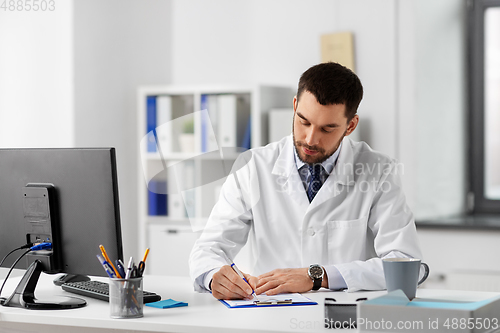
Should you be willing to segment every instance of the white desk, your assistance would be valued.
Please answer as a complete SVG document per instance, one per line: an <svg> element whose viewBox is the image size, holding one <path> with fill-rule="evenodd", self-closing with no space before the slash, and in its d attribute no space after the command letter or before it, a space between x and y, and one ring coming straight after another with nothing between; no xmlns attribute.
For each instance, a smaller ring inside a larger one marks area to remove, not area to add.
<svg viewBox="0 0 500 333"><path fill-rule="evenodd" d="M338 302L352 301L360 297L372 298L386 293L385 291L353 293L320 291L303 294L316 302L316 306L302 306L238 309L229 309L210 295L194 293L190 279L174 277L144 276L144 289L158 293L165 299L172 299L190 303L187 307L168 309L144 308L144 317L137 319L110 319L109 314L109 306L107 302L86 298L88 304L85 308L66 310L29 310L20 308L0 307L0 333L9 332L63 332L80 333L92 331L107 332L125 331L130 332L285 332L335 332L324 328L324 297L334 297ZM44 295L73 295L52 284L53 276L42 274L35 294L40 298ZM417 296L422 297L435 297L452 295L458 292L420 289ZM2 296L10 295L21 277L9 278ZM481 293L481 295L491 294L493 296L498 293Z"/></svg>

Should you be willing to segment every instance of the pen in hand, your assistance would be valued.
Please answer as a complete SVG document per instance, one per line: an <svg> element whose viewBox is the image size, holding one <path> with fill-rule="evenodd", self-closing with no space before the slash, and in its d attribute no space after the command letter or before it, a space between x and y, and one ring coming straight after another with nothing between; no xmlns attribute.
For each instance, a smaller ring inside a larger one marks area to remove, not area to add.
<svg viewBox="0 0 500 333"><path fill-rule="evenodd" d="M242 273L237 267L233 261L229 259L229 258L225 253L225 252L221 250L222 255L225 259L226 261L237 274L249 285L252 290L251 296L252 295L257 301L259 300L253 288L247 280ZM214 250L213 248L212 251L217 254Z"/></svg>
<svg viewBox="0 0 500 333"><path fill-rule="evenodd" d="M259 300L256 295L255 291L254 290L247 280L241 272L233 262L229 262L231 263L228 263L237 274L252 288L252 293L251 295L257 300Z"/></svg>

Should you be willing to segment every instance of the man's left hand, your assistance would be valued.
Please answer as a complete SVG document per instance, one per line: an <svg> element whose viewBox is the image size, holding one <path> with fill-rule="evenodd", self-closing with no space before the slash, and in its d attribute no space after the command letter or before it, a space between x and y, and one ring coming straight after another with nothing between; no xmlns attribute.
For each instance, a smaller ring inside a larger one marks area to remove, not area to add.
<svg viewBox="0 0 500 333"><path fill-rule="evenodd" d="M297 268L293 269L276 269L267 273L258 276L259 282L255 291L258 294L266 293L266 295L274 295L282 293L297 293L306 292L312 290L313 282L308 273L308 268Z"/></svg>

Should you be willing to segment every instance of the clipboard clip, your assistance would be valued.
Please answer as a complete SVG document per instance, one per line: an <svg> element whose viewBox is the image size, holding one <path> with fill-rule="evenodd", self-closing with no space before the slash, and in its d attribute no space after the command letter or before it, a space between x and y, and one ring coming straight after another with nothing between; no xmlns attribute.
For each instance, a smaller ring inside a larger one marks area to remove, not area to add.
<svg viewBox="0 0 500 333"><path fill-rule="evenodd" d="M258 301L254 301L254 304L258 306L272 305L291 304L292 304L292 299L287 299L283 300L274 300Z"/></svg>

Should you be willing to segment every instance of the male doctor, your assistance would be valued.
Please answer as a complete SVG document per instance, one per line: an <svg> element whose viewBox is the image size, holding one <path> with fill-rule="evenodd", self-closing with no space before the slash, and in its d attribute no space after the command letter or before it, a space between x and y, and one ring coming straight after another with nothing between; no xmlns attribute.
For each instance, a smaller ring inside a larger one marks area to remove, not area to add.
<svg viewBox="0 0 500 333"><path fill-rule="evenodd" d="M355 142L348 138L358 125L357 109L364 93L359 79L352 71L336 63L324 63L309 68L300 78L297 93L293 100L293 131L291 135L269 145L249 150L240 156L224 184L218 201L214 207L204 231L192 250L190 258L190 271L196 291L211 291L216 299L240 299L250 297L253 288L257 294L264 293L271 295L286 292L305 292L323 287L335 290L344 289L348 291L386 289L381 259L387 257L421 257L413 216L406 204L400 181L401 165L387 156L373 150L365 142ZM244 274L250 286L242 280L228 264L226 257L234 258L245 244L249 245L252 260L250 274Z"/></svg>

